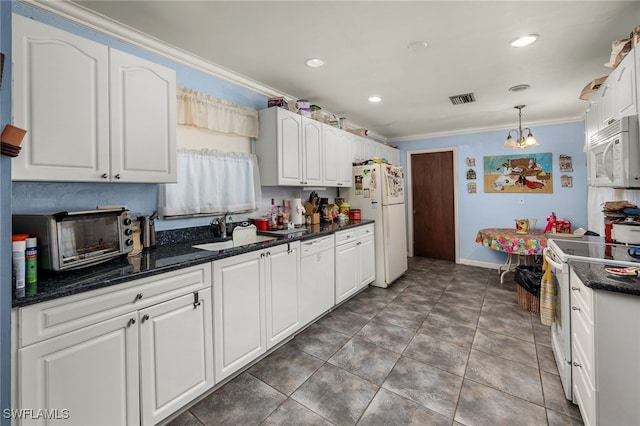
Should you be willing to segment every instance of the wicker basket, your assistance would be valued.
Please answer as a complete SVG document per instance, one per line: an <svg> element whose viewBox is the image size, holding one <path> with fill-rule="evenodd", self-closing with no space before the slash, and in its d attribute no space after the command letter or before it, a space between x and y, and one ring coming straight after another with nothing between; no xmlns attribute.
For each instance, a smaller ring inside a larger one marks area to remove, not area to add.
<svg viewBox="0 0 640 426"><path fill-rule="evenodd" d="M540 314L540 301L538 297L530 293L518 284L516 284L517 290L518 299L518 303L520 307L535 314Z"/></svg>

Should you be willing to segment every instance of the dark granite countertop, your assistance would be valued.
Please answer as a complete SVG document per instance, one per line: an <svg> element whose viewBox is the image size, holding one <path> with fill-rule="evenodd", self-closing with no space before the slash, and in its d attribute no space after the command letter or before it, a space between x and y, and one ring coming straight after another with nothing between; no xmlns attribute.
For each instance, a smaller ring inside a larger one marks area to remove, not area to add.
<svg viewBox="0 0 640 426"><path fill-rule="evenodd" d="M576 260L569 260L569 264L576 274L586 286L595 290L603 290L623 293L633 295L640 296L640 278L633 276L621 276L608 273L605 269L608 265L600 263L592 263Z"/></svg>
<svg viewBox="0 0 640 426"><path fill-rule="evenodd" d="M38 270L38 282L35 288L27 288L25 296L19 297L13 296L12 307L20 307L130 281L220 259L254 251L298 240L302 241L332 234L337 231L374 223L372 220L349 221L344 224L323 224L300 228L300 233L290 234L276 239L218 251L211 251L194 248L191 246L216 241L208 226L157 232L157 247L134 257L123 256L103 263L81 269L56 273Z"/></svg>

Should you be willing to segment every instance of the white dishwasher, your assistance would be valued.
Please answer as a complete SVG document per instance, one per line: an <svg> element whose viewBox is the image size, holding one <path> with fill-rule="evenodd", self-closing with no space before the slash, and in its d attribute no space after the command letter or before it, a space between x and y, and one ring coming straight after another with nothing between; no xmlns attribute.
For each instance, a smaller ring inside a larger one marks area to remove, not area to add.
<svg viewBox="0 0 640 426"><path fill-rule="evenodd" d="M335 303L334 251L335 247L333 235L327 236L301 242L301 275L300 298L300 324L306 325L331 309Z"/></svg>

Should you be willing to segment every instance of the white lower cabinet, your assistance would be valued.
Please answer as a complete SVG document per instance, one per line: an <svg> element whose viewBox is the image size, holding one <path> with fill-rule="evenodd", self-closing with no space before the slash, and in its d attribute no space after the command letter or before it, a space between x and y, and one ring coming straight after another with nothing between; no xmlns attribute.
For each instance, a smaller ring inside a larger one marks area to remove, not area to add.
<svg viewBox="0 0 640 426"><path fill-rule="evenodd" d="M19 400L14 402L14 406L24 409L35 409L58 410L64 425L139 425L138 333L137 312L132 312L20 349L18 354L19 372ZM24 418L21 425L43 425L49 423L45 418Z"/></svg>
<svg viewBox="0 0 640 426"><path fill-rule="evenodd" d="M637 424L640 417L640 405L637 400L640 393L640 369L636 367L640 358L640 328L627 325L640 323L640 300L638 296L603 290L593 290L583 284L572 269L570 278L571 290L571 318L573 395L574 401L579 406L584 425L626 425Z"/></svg>
<svg viewBox="0 0 640 426"><path fill-rule="evenodd" d="M330 310L335 305L335 276L327 271L334 271L335 259L334 236L328 236L301 242L301 257L300 301L299 305L300 317L300 323L304 326Z"/></svg>
<svg viewBox="0 0 640 426"><path fill-rule="evenodd" d="M213 339L211 313L211 269L209 264L171 272L109 288L105 288L21 308L16 316L20 319L14 327L17 345L17 358L16 408L48 410L58 416L65 425L154 425L213 386ZM41 416L36 418L22 418L21 424L49 424L48 418Z"/></svg>
<svg viewBox="0 0 640 426"><path fill-rule="evenodd" d="M335 242L336 246L335 251L335 262L336 304L341 302L347 299L359 290L365 287L375 280L375 260L374 229L373 225L366 225L361 227L353 228L335 233Z"/></svg>
<svg viewBox="0 0 640 426"><path fill-rule="evenodd" d="M140 330L140 345L141 409L143 425L153 425L170 415L214 385L212 313L211 308L211 289L207 288L143 310L139 312Z"/></svg>
<svg viewBox="0 0 640 426"><path fill-rule="evenodd" d="M228 258L213 262L214 316L214 342L216 381L219 381L229 376L265 352L269 348L286 338L300 327L298 308L299 282L299 241Z"/></svg>

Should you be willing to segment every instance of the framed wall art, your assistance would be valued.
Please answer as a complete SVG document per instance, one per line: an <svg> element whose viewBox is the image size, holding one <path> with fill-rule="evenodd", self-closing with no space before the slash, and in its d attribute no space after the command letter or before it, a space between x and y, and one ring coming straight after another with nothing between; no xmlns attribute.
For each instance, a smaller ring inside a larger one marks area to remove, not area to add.
<svg viewBox="0 0 640 426"><path fill-rule="evenodd" d="M484 189L486 193L553 193L552 164L552 153L538 153L532 154L490 156L484 157Z"/></svg>
<svg viewBox="0 0 640 426"><path fill-rule="evenodd" d="M572 157L565 154L560 154L559 159L559 163L560 171L563 172L571 172L573 171L572 164Z"/></svg>

